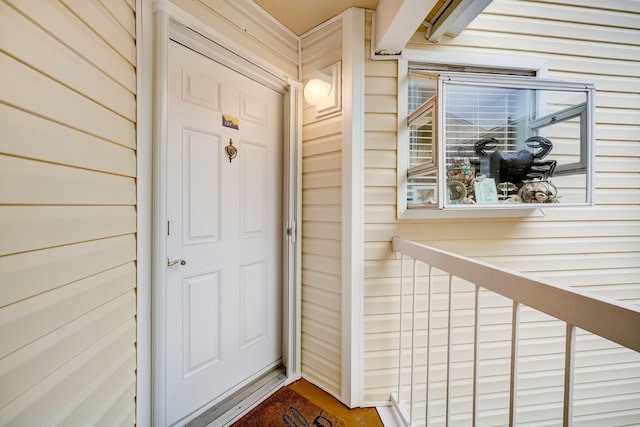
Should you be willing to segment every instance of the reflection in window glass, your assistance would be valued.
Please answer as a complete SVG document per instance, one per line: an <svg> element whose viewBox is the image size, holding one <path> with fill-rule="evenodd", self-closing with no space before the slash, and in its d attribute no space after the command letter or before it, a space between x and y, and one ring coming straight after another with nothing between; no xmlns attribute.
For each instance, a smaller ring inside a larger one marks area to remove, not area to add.
<svg viewBox="0 0 640 427"><path fill-rule="evenodd" d="M586 198L586 149L582 142L586 137L586 92L581 92L458 84L446 84L444 133L447 175L447 203L453 204L540 203L557 203L561 201L584 202ZM556 175L573 175L572 179L551 180ZM470 173L464 174L459 173L461 165ZM463 191L454 191L463 187Z"/></svg>

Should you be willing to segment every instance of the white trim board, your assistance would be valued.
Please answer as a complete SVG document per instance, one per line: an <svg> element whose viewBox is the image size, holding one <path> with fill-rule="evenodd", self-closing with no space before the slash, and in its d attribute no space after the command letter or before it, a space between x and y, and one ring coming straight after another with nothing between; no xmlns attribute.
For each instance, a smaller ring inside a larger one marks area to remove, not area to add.
<svg viewBox="0 0 640 427"><path fill-rule="evenodd" d="M137 177L136 181L137 193L137 272L136 303L137 327L136 425L143 426L152 425L152 285L152 226L153 222L152 181L153 154L152 143L153 121L153 6L151 0L136 0L136 37L138 41L137 54L137 100L136 109L137 141L136 145Z"/></svg>
<svg viewBox="0 0 640 427"><path fill-rule="evenodd" d="M351 8L343 13L342 49L343 67L343 98L342 195L342 338L341 346L342 354L341 390L342 402L351 407L361 406L363 377L363 313L364 213L364 60L365 54L364 37L365 25L364 8Z"/></svg>
<svg viewBox="0 0 640 427"><path fill-rule="evenodd" d="M465 54L446 52L436 52L428 50L412 49L404 49L401 55L402 60L438 64L483 67L489 68L519 70L525 70L536 71L537 77L545 77L547 73L547 61L539 59L505 56L492 56Z"/></svg>
<svg viewBox="0 0 640 427"><path fill-rule="evenodd" d="M163 186L158 185L166 175L166 162L167 136L166 121L167 113L168 59L169 15L163 10L158 9L155 14L155 38L154 75L155 79L154 96L153 155L153 241L152 268L153 274L152 291L152 332L153 346L152 369L153 373L152 388L152 414L154 425L166 425L166 416L163 405L166 389L164 370L166 365L163 350L166 346L165 334L166 326L163 304L166 299L165 286L161 286L166 282L166 271L164 267L166 255L166 210L166 192Z"/></svg>

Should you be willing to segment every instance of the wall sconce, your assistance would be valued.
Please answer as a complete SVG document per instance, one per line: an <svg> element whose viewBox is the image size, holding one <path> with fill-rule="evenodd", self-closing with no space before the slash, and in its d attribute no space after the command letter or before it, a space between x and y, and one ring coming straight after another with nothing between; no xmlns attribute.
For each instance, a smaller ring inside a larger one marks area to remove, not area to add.
<svg viewBox="0 0 640 427"><path fill-rule="evenodd" d="M315 105L315 116L318 117L335 112L340 111L341 107L341 62L338 62L328 67L311 73L304 87L304 97L308 104Z"/></svg>

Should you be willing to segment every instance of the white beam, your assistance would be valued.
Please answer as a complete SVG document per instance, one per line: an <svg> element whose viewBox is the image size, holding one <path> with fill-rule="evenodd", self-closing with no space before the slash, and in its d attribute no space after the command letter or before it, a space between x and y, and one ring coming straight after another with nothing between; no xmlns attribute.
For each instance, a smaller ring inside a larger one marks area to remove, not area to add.
<svg viewBox="0 0 640 427"><path fill-rule="evenodd" d="M399 54L430 12L437 2L437 0L380 0L379 4L376 10L375 29L375 52L381 54Z"/></svg>

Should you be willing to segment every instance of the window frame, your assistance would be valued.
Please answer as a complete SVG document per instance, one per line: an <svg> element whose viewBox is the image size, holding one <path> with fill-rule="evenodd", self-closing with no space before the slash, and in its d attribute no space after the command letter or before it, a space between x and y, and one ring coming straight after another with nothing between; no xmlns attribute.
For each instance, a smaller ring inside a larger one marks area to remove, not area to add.
<svg viewBox="0 0 640 427"><path fill-rule="evenodd" d="M407 126L409 129L414 122L430 113L432 121L432 134L438 135L437 100L437 96L432 97L417 109L410 114L407 120ZM422 163L418 165L408 167L407 172L408 179L415 176L423 176L420 174L436 171L438 166L438 144L432 144L432 156L430 161Z"/></svg>
<svg viewBox="0 0 640 427"><path fill-rule="evenodd" d="M582 172L586 174L586 194L584 203L570 204L553 204L554 207L581 206L591 206L593 186L593 124L594 94L593 85L584 83L562 82L546 79L546 64L542 61L532 60L484 58L476 57L477 62L461 64L459 59L451 55L439 55L426 61L421 58L426 54L420 51L406 51L398 62L398 146L397 218L401 219L464 218L540 216L545 215L539 204L513 204L501 206L461 205L445 204L443 191L446 181L446 168L437 166L445 164L444 149L443 103L445 99L443 85L448 81L465 84L487 86L506 85L510 87L522 88L523 76L527 76L527 88L551 90L557 89L588 93L584 105L574 106L538 119L532 122L531 130L540 129L551 124L560 117L564 119L580 116L581 129L580 158L578 162L559 166L553 175L566 175ZM408 172L409 159L408 90L409 73L416 70L434 71L441 76L438 81L436 116L434 120L437 138L434 148L435 162L437 169L437 205L421 207L409 207L407 202ZM459 72L468 70L473 72Z"/></svg>
<svg viewBox="0 0 640 427"><path fill-rule="evenodd" d="M558 122L580 116L581 133L580 150L580 160L571 164L561 165L557 166L554 171L555 176L569 175L580 172L587 172L589 165L589 153L591 146L589 143L590 136L589 127L589 102L588 100L583 103L549 115L542 117L531 122L531 130L541 129Z"/></svg>

